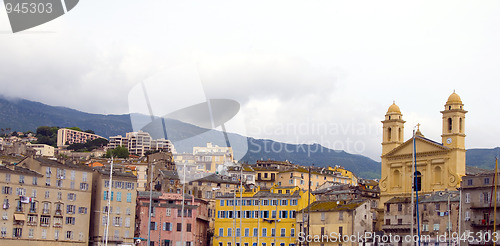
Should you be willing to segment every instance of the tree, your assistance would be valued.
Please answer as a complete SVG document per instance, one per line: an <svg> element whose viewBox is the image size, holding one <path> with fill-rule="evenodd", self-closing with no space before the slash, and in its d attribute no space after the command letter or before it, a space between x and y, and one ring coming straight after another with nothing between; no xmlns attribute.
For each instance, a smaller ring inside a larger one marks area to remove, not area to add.
<svg viewBox="0 0 500 246"><path fill-rule="evenodd" d="M78 127L69 127L66 129L69 129L77 131L83 131Z"/></svg>
<svg viewBox="0 0 500 246"><path fill-rule="evenodd" d="M92 130L88 129L88 130L83 131L87 133L95 134L96 133Z"/></svg>
<svg viewBox="0 0 500 246"><path fill-rule="evenodd" d="M125 159L129 157L129 152L127 148L120 146L119 146L114 149L108 149L104 157L107 158L111 158L111 156L119 158L125 158Z"/></svg>

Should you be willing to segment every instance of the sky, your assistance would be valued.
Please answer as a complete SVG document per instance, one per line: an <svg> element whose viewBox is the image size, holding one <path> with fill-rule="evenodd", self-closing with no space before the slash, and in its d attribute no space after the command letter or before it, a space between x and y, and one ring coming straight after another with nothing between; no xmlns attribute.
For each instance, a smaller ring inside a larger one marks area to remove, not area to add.
<svg viewBox="0 0 500 246"><path fill-rule="evenodd" d="M466 109L466 148L499 147L500 132L497 95L500 87L500 1L176 1L84 0L63 16L41 26L13 34L5 11L0 10L0 94L10 97L19 97L52 105L68 107L91 113L122 114L131 111L130 95L137 86L154 76L187 64L193 64L206 97L233 99L240 103L243 126L233 131L256 138L266 138L291 143L315 143L380 160L383 119L388 107L395 101L402 111L405 123L405 139L409 138L415 125L420 122L422 134L441 143L441 112L449 95L455 90L461 97ZM189 91L200 90L180 80L169 84L162 97L168 98L189 98ZM164 90L149 89L161 95Z"/></svg>

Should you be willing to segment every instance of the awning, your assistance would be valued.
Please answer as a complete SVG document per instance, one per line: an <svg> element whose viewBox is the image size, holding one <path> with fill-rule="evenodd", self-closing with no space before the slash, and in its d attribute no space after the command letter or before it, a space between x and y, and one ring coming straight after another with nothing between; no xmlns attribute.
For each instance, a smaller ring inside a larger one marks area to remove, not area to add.
<svg viewBox="0 0 500 246"><path fill-rule="evenodd" d="M25 214L14 214L14 220L23 221L27 220L26 219Z"/></svg>

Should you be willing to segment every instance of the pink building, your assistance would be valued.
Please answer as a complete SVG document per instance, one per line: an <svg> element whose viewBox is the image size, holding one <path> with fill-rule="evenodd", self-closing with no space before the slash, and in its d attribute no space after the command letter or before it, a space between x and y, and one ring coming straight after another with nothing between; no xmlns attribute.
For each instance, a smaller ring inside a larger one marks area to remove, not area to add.
<svg viewBox="0 0 500 246"><path fill-rule="evenodd" d="M182 204L182 199L181 194L170 193L152 192L152 199L151 234L151 242L150 246L201 246L210 245L207 241L207 233L209 225L208 210L208 201L201 199L195 198L186 194L184 208L185 210L183 223L181 218ZM149 192L139 192L137 199L136 224L136 237L147 239L148 235ZM143 246L147 246L147 241L143 240L139 245ZM182 234L182 240L185 244L181 244L181 232Z"/></svg>
<svg viewBox="0 0 500 246"><path fill-rule="evenodd" d="M98 135L80 131L77 131L65 128L62 128L58 130L57 137L57 146L60 147L68 145L66 144L80 143L84 143L88 141L89 140L93 140L99 138L105 138Z"/></svg>

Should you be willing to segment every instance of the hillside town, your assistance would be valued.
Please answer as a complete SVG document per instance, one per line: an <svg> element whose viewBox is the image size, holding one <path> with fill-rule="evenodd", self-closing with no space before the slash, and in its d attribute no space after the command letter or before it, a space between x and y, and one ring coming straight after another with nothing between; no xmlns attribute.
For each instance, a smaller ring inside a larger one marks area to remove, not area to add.
<svg viewBox="0 0 500 246"><path fill-rule="evenodd" d="M493 245L500 224L496 212L500 199L497 177L494 170L486 170L466 165L465 134L465 108L460 97L454 91L446 101L442 114L442 140L432 140L425 137L418 125L413 136L405 138L403 113L395 103L390 106L382 121L381 164L381 179L364 179L338 163L319 163L310 166L283 160L259 160L254 163L241 163L236 160L232 148L207 142L205 146L194 146L191 153L178 153L169 139L153 139L147 131L129 132L107 139L92 132L68 128L58 128L55 146L39 143L35 133L16 132L0 138L0 181L2 202L0 226L0 245L131 245L154 246L236 246L413 245L417 243L425 245ZM125 157L120 154L120 149L126 152ZM85 147L87 151L76 151Z"/></svg>

